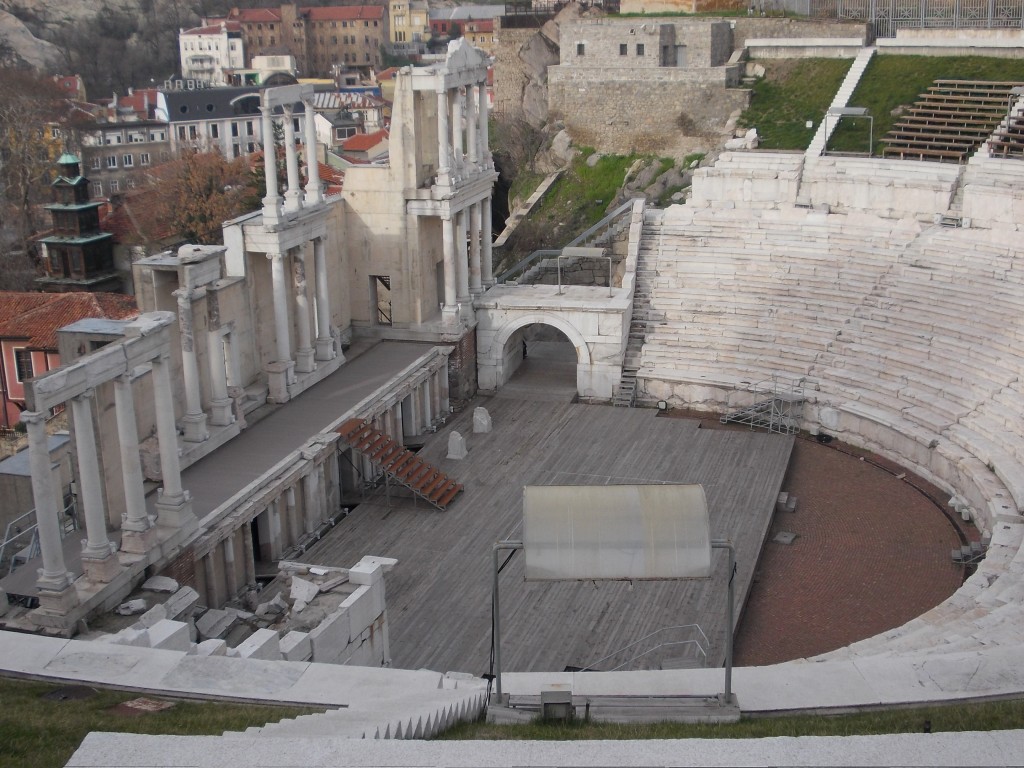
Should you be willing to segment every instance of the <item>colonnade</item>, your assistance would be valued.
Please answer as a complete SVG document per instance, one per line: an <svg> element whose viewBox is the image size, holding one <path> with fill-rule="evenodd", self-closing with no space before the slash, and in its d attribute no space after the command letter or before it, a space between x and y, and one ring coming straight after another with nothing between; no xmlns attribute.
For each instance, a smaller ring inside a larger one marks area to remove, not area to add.
<svg viewBox="0 0 1024 768"><path fill-rule="evenodd" d="M261 113L265 176L267 193L263 200L263 220L272 225L280 223L284 214L295 213L306 207L318 205L324 201L316 152L316 134L314 121L313 86L289 86L265 89L261 96ZM296 113L293 105L300 102L303 106L302 118L307 171L307 182L305 188L301 187L294 121ZM277 176L277 151L275 141L275 124L282 124L284 139L287 185L282 201Z"/></svg>
<svg viewBox="0 0 1024 768"><path fill-rule="evenodd" d="M70 404L78 468L79 498L87 536L82 543L82 561L85 577L92 582L109 582L121 569L116 548L109 538L96 432L96 386L112 381L123 498L120 551L132 555L146 554L157 542L156 524L177 528L195 527L189 494L182 487L170 370L169 328L174 316L164 312L147 314L126 326L126 341L108 346L76 362L28 383L26 394L33 410L21 414L28 431L30 467L42 563L37 582L42 607L61 613L77 602L64 557L60 519L62 512L60 481L51 470L46 431L46 412L63 403ZM146 506L133 392L135 368L146 364L150 366L162 482L156 506L157 517L151 517Z"/></svg>

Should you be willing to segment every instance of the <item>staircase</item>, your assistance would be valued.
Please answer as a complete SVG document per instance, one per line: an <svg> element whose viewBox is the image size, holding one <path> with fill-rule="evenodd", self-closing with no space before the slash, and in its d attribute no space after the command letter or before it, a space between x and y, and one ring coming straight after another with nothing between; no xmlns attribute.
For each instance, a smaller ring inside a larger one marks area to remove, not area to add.
<svg viewBox="0 0 1024 768"><path fill-rule="evenodd" d="M650 244L642 241L638 254L636 272L636 279L629 333L624 358L620 382L613 398L613 406L622 407L632 407L635 403L637 380L637 373L640 367L642 349L649 322L655 319L651 309L651 298L657 273L655 263L649 258ZM648 224L661 224L660 212L649 211L645 214ZM658 248L660 253L662 235L660 229L655 229L658 233ZM652 230L645 226L645 233Z"/></svg>
<svg viewBox="0 0 1024 768"><path fill-rule="evenodd" d="M443 511L465 487L435 467L423 460L388 436L356 417L342 424L337 430L344 441L379 467L389 477L438 509Z"/></svg>
<svg viewBox="0 0 1024 768"><path fill-rule="evenodd" d="M830 108L844 108L848 106L851 97L876 50L874 47L865 47L859 52L830 105ZM835 129L839 121L822 119L814 136L805 154L805 162L810 163L817 159L824 151L831 134Z"/></svg>

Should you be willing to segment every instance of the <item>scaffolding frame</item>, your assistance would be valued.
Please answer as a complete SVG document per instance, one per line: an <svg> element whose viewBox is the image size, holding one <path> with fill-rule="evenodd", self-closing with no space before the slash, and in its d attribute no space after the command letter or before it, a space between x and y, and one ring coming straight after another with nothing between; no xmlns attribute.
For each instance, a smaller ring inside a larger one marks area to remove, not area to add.
<svg viewBox="0 0 1024 768"><path fill-rule="evenodd" d="M765 428L771 433L791 435L799 432L799 419L805 399L804 390L804 377L793 377L776 373L769 378L755 383L744 381L739 383L728 398L726 412L720 419L722 424L733 423L746 424L751 428Z"/></svg>

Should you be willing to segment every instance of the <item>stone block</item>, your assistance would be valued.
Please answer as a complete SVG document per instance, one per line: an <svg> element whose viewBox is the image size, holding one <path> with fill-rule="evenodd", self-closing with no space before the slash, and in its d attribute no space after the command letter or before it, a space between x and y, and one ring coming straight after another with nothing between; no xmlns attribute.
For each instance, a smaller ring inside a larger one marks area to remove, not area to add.
<svg viewBox="0 0 1024 768"><path fill-rule="evenodd" d="M485 407L475 407L473 414L473 431L475 434L488 433L492 431L492 420L489 413Z"/></svg>
<svg viewBox="0 0 1024 768"><path fill-rule="evenodd" d="M314 583L296 576L292 576L290 596L294 601L301 601L307 604L313 600L319 592L319 587Z"/></svg>
<svg viewBox="0 0 1024 768"><path fill-rule="evenodd" d="M167 615L169 619L189 618L195 609L199 602L199 596L195 589L186 586L181 588L164 603Z"/></svg>
<svg viewBox="0 0 1024 768"><path fill-rule="evenodd" d="M384 569L381 564L372 562L368 563L363 559L349 570L349 574L348 579L350 583L358 585L371 585L382 581L384 576Z"/></svg>
<svg viewBox="0 0 1024 768"><path fill-rule="evenodd" d="M205 640L193 646L189 651L189 655L204 656L225 656L227 651L227 646L225 640Z"/></svg>
<svg viewBox="0 0 1024 768"><path fill-rule="evenodd" d="M281 660L280 641L278 633L269 629L259 629L235 648L241 658L246 658L266 660Z"/></svg>
<svg viewBox="0 0 1024 768"><path fill-rule="evenodd" d="M272 600L258 605L255 611L256 616L260 618L273 618L282 615L288 611L288 604L280 594L277 594Z"/></svg>
<svg viewBox="0 0 1024 768"><path fill-rule="evenodd" d="M465 438L457 431L453 431L449 434L448 445L448 449L447 458L454 460L463 460L468 454Z"/></svg>
<svg viewBox="0 0 1024 768"><path fill-rule="evenodd" d="M307 661L311 659L312 655L312 646L309 633L296 631L293 630L287 633L280 641L280 650L284 659L288 661Z"/></svg>
<svg viewBox="0 0 1024 768"><path fill-rule="evenodd" d="M102 640L111 644L138 647L151 647L151 642L148 629L130 627L110 636Z"/></svg>
<svg viewBox="0 0 1024 768"><path fill-rule="evenodd" d="M349 643L350 637L350 621L348 612L345 608L341 608L325 618L319 625L309 632L312 652L312 662L333 663L342 656Z"/></svg>
<svg viewBox="0 0 1024 768"><path fill-rule="evenodd" d="M376 610L370 586L362 585L357 588L355 592L347 597L342 603L340 607L348 612L350 625L350 639L355 639L376 620L380 612Z"/></svg>
<svg viewBox="0 0 1024 768"><path fill-rule="evenodd" d="M144 613L140 618L140 623L145 627L149 628L164 620L168 619L168 615L164 604L157 604Z"/></svg>
<svg viewBox="0 0 1024 768"><path fill-rule="evenodd" d="M202 640L223 639L238 620L236 616L230 612L217 609L209 609L196 622L196 626L199 636Z"/></svg>
<svg viewBox="0 0 1024 768"><path fill-rule="evenodd" d="M148 630L151 647L160 649L187 652L191 647L188 624L164 619L151 626Z"/></svg>
<svg viewBox="0 0 1024 768"><path fill-rule="evenodd" d="M154 576L145 581L142 586L143 590L161 593L174 593L179 589L179 585L177 581L168 577L160 576Z"/></svg>

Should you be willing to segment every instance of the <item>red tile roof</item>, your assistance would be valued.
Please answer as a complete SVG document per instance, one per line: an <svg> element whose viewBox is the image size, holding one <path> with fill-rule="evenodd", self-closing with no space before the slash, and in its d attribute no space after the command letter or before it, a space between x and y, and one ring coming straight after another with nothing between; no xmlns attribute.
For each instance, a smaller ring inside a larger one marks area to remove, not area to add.
<svg viewBox="0 0 1024 768"><path fill-rule="evenodd" d="M384 16L384 6L330 6L328 7L312 7L302 8L301 12L313 21L383 20Z"/></svg>
<svg viewBox="0 0 1024 768"><path fill-rule="evenodd" d="M222 33L222 22L228 32L241 32L241 23L236 20L228 20L224 19L208 25L194 28L185 31L180 34L185 35L216 35Z"/></svg>
<svg viewBox="0 0 1024 768"><path fill-rule="evenodd" d="M278 9L264 8L238 9L234 8L228 17L244 23L265 22L281 22L281 14ZM210 18L209 22L219 21Z"/></svg>
<svg viewBox="0 0 1024 768"><path fill-rule="evenodd" d="M371 134L357 134L345 140L342 145L343 151L367 151L377 146L384 141L388 140L389 134L385 128Z"/></svg>
<svg viewBox="0 0 1024 768"><path fill-rule="evenodd" d="M376 74L376 81L381 82L388 81L394 79L395 75L399 69L398 67L390 67Z"/></svg>
<svg viewBox="0 0 1024 768"><path fill-rule="evenodd" d="M43 350L57 350L57 329L86 318L98 318L122 320L132 319L140 315L134 297L120 294L96 293L34 294L30 293L0 292L0 337L24 339L29 348Z"/></svg>

